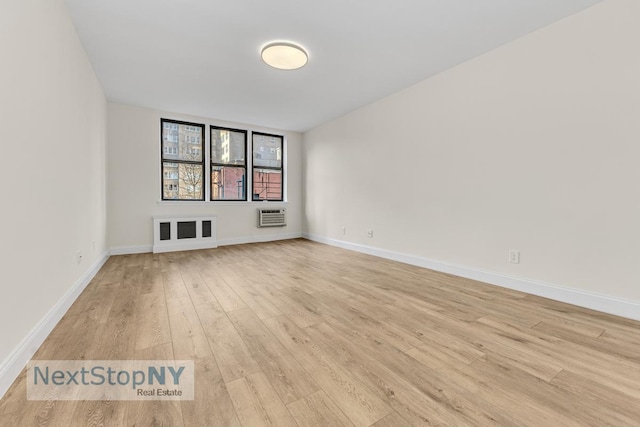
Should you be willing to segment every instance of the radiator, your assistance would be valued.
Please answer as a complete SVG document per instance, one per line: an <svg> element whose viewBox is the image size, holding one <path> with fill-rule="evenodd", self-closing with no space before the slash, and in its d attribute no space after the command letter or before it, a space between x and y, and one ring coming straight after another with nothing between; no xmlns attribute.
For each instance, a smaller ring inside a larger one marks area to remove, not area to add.
<svg viewBox="0 0 640 427"><path fill-rule="evenodd" d="M258 209L258 227L286 226L286 209Z"/></svg>
<svg viewBox="0 0 640 427"><path fill-rule="evenodd" d="M153 253L177 251L201 249L213 248L217 247L216 236L216 216L153 216L154 238Z"/></svg>

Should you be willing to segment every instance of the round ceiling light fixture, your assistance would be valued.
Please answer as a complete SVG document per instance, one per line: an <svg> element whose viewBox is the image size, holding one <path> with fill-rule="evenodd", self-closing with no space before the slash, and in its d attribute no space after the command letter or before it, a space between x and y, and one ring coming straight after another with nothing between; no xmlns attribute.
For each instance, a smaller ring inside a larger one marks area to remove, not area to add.
<svg viewBox="0 0 640 427"><path fill-rule="evenodd" d="M262 48L261 52L261 56L264 62L270 66L278 69L287 70L294 70L302 67L308 62L308 56L306 51L299 45L289 42L278 41L269 43Z"/></svg>

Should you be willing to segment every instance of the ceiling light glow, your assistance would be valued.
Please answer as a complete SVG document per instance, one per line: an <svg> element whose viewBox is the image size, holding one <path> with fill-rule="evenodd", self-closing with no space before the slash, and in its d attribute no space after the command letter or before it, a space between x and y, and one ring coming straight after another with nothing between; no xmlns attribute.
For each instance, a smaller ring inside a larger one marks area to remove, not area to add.
<svg viewBox="0 0 640 427"><path fill-rule="evenodd" d="M308 56L306 51L301 46L288 42L272 42L263 47L261 52L261 56L264 62L274 68L286 70L294 70L302 67L308 62Z"/></svg>

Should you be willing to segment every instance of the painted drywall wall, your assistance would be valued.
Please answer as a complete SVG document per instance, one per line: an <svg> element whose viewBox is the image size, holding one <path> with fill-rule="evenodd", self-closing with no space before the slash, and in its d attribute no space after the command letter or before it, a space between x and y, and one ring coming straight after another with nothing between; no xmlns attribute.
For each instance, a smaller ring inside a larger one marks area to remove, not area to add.
<svg viewBox="0 0 640 427"><path fill-rule="evenodd" d="M0 6L0 50L3 59L0 69L0 145L2 149L2 166L0 170L2 193L0 252L1 289L0 310L0 372L4 374L8 359L14 360L16 352L29 353L20 346L40 326L40 333L48 333L41 323L50 313L106 256L106 99L75 31L63 1L59 0L3 1ZM32 339L27 345L40 345ZM82 256L81 260L76 259L78 250Z"/></svg>
<svg viewBox="0 0 640 427"><path fill-rule="evenodd" d="M155 110L113 103L109 103L108 181L109 243L115 253L150 252L153 242L152 215L217 215L217 238L220 245L295 237L301 235L301 134L279 130ZM286 202L160 202L160 118L193 122L207 125L205 135L209 132L208 125L222 126L285 135L285 158ZM287 227L257 228L257 207L283 207L287 208Z"/></svg>
<svg viewBox="0 0 640 427"><path fill-rule="evenodd" d="M637 42L640 38L640 2L629 0L608 0L416 85L303 134L305 233L321 240L371 247L486 272L492 272L640 303L640 167L640 57L637 53ZM521 264L508 263L508 250L520 250ZM372 239L365 234L368 228L374 229Z"/></svg>

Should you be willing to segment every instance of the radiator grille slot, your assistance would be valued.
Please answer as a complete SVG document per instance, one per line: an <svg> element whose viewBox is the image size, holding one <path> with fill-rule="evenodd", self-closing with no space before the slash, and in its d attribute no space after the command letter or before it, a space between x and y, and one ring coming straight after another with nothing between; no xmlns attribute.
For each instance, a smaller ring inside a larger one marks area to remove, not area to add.
<svg viewBox="0 0 640 427"><path fill-rule="evenodd" d="M258 209L258 227L286 226L286 209Z"/></svg>
<svg viewBox="0 0 640 427"><path fill-rule="evenodd" d="M217 247L216 238L216 220L215 216L189 216L185 217L169 216L153 216L154 236L153 253L213 248Z"/></svg>

